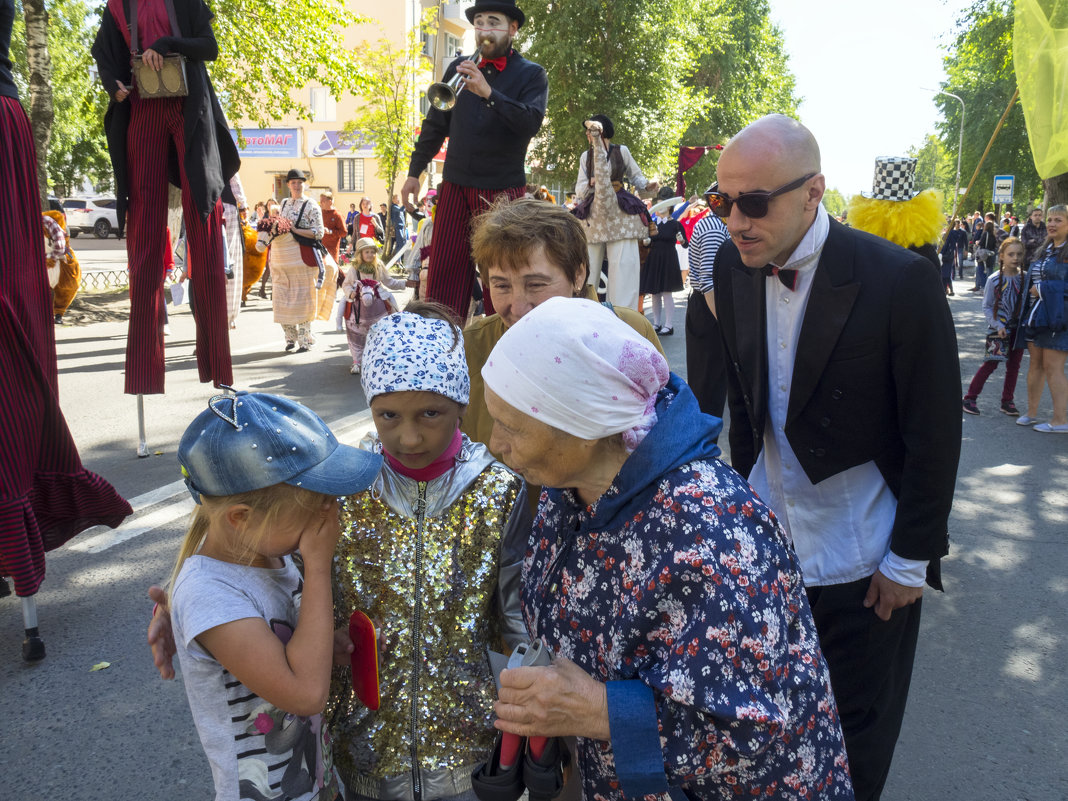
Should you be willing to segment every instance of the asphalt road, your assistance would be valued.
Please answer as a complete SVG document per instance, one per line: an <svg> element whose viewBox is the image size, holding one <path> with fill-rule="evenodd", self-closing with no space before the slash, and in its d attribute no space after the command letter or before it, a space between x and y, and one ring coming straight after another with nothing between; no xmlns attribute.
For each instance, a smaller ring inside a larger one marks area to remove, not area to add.
<svg viewBox="0 0 1068 801"><path fill-rule="evenodd" d="M185 308L173 315L167 346L167 394L145 399L150 458L137 459L136 401L121 392L126 323L118 321L57 328L62 406L87 466L107 477L138 509L116 533L87 532L48 556L48 576L36 601L49 657L34 666L21 662L22 618L16 598L0 600L0 787L17 799L205 799L211 797L211 777L193 727L181 682L160 682L143 639L150 609L144 589L167 578L190 506L179 480L174 451L180 434L213 392L196 381L192 319ZM965 416L963 454L950 526L952 552L944 564L945 594L928 591L909 706L885 800L1062 801L1068 797L1068 673L1068 438L1033 433L997 412L1002 372L998 369L980 400L981 417ZM305 355L286 354L267 302L256 298L241 314L232 338L237 386L292 395L320 413L346 441L356 441L369 424L358 380L349 375L345 337L320 322L319 349ZM979 364L984 331L978 297L964 293L950 300L957 323L965 384ZM74 246L102 264L122 259L122 242L79 237ZM673 370L685 375L682 294L675 336L664 341ZM1039 417L1049 419L1048 393ZM1017 404L1025 397L1022 376Z"/></svg>

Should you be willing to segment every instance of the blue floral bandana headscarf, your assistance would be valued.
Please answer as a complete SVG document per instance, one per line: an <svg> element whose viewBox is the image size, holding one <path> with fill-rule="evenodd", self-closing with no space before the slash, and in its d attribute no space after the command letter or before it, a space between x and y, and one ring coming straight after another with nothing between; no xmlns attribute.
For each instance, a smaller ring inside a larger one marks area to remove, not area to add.
<svg viewBox="0 0 1068 801"><path fill-rule="evenodd" d="M362 359L361 382L368 404L379 394L407 391L429 391L451 399L462 405L469 403L470 382L462 336L458 328L447 321L429 318L413 313L400 312L384 317L371 327Z"/></svg>

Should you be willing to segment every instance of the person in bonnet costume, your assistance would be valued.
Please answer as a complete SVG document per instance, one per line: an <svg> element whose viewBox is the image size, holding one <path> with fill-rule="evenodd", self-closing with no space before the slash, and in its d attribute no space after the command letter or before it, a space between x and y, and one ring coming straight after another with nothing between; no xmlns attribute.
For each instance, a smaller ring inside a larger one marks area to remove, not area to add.
<svg viewBox="0 0 1068 801"><path fill-rule="evenodd" d="M844 746L828 674L806 598L800 567L785 530L743 479L716 457L720 419L702 414L692 393L655 348L607 309L589 300L553 298L531 310L502 336L483 368L487 406L495 421L493 448L531 483L544 485L523 573L522 610L529 631L555 655L553 666L510 669L501 673L497 728L524 736L577 736L584 798L614 801L668 792L695 800L751 797L853 799ZM539 699L554 698L551 714Z"/></svg>
<svg viewBox="0 0 1068 801"><path fill-rule="evenodd" d="M392 279L377 255L378 244L372 238L362 238L356 243L354 260L347 269L342 287L343 307L342 311L352 363L350 373L359 375L362 356L368 333L373 324L398 308L397 302L389 290L403 288L404 279Z"/></svg>

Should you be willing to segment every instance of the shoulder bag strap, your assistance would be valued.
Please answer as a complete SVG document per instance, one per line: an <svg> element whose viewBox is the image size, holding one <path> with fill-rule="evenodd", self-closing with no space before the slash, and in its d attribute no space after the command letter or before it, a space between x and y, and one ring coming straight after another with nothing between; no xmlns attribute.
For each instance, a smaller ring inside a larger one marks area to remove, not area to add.
<svg viewBox="0 0 1068 801"><path fill-rule="evenodd" d="M165 0L165 3L172 36L181 38L182 34L177 22L175 8L173 0Z"/></svg>
<svg viewBox="0 0 1068 801"><path fill-rule="evenodd" d="M296 223L294 223L294 227L299 228L301 227L300 223L301 223L303 215L309 202L308 200L305 200L301 207Z"/></svg>
<svg viewBox="0 0 1068 801"><path fill-rule="evenodd" d="M130 22L131 44L131 53L135 54L139 53L138 26L138 0L130 0L129 4L130 8Z"/></svg>

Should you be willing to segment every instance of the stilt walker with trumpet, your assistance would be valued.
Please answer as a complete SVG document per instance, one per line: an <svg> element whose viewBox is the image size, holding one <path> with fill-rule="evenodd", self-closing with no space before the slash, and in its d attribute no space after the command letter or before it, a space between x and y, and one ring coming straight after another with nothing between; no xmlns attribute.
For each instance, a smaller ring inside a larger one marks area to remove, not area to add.
<svg viewBox="0 0 1068 801"><path fill-rule="evenodd" d="M475 276L469 242L471 220L502 194L513 198L523 196L527 182L524 164L528 144L541 127L549 88L544 68L518 55L511 42L526 18L513 0L479 0L465 12L476 29L477 57L460 57L447 68L443 83L433 85L427 95L432 104L423 124L400 195L406 207L419 192L419 177L447 138L449 143L437 205L426 298L451 307L462 320L466 320ZM486 295L487 314L493 312Z"/></svg>

